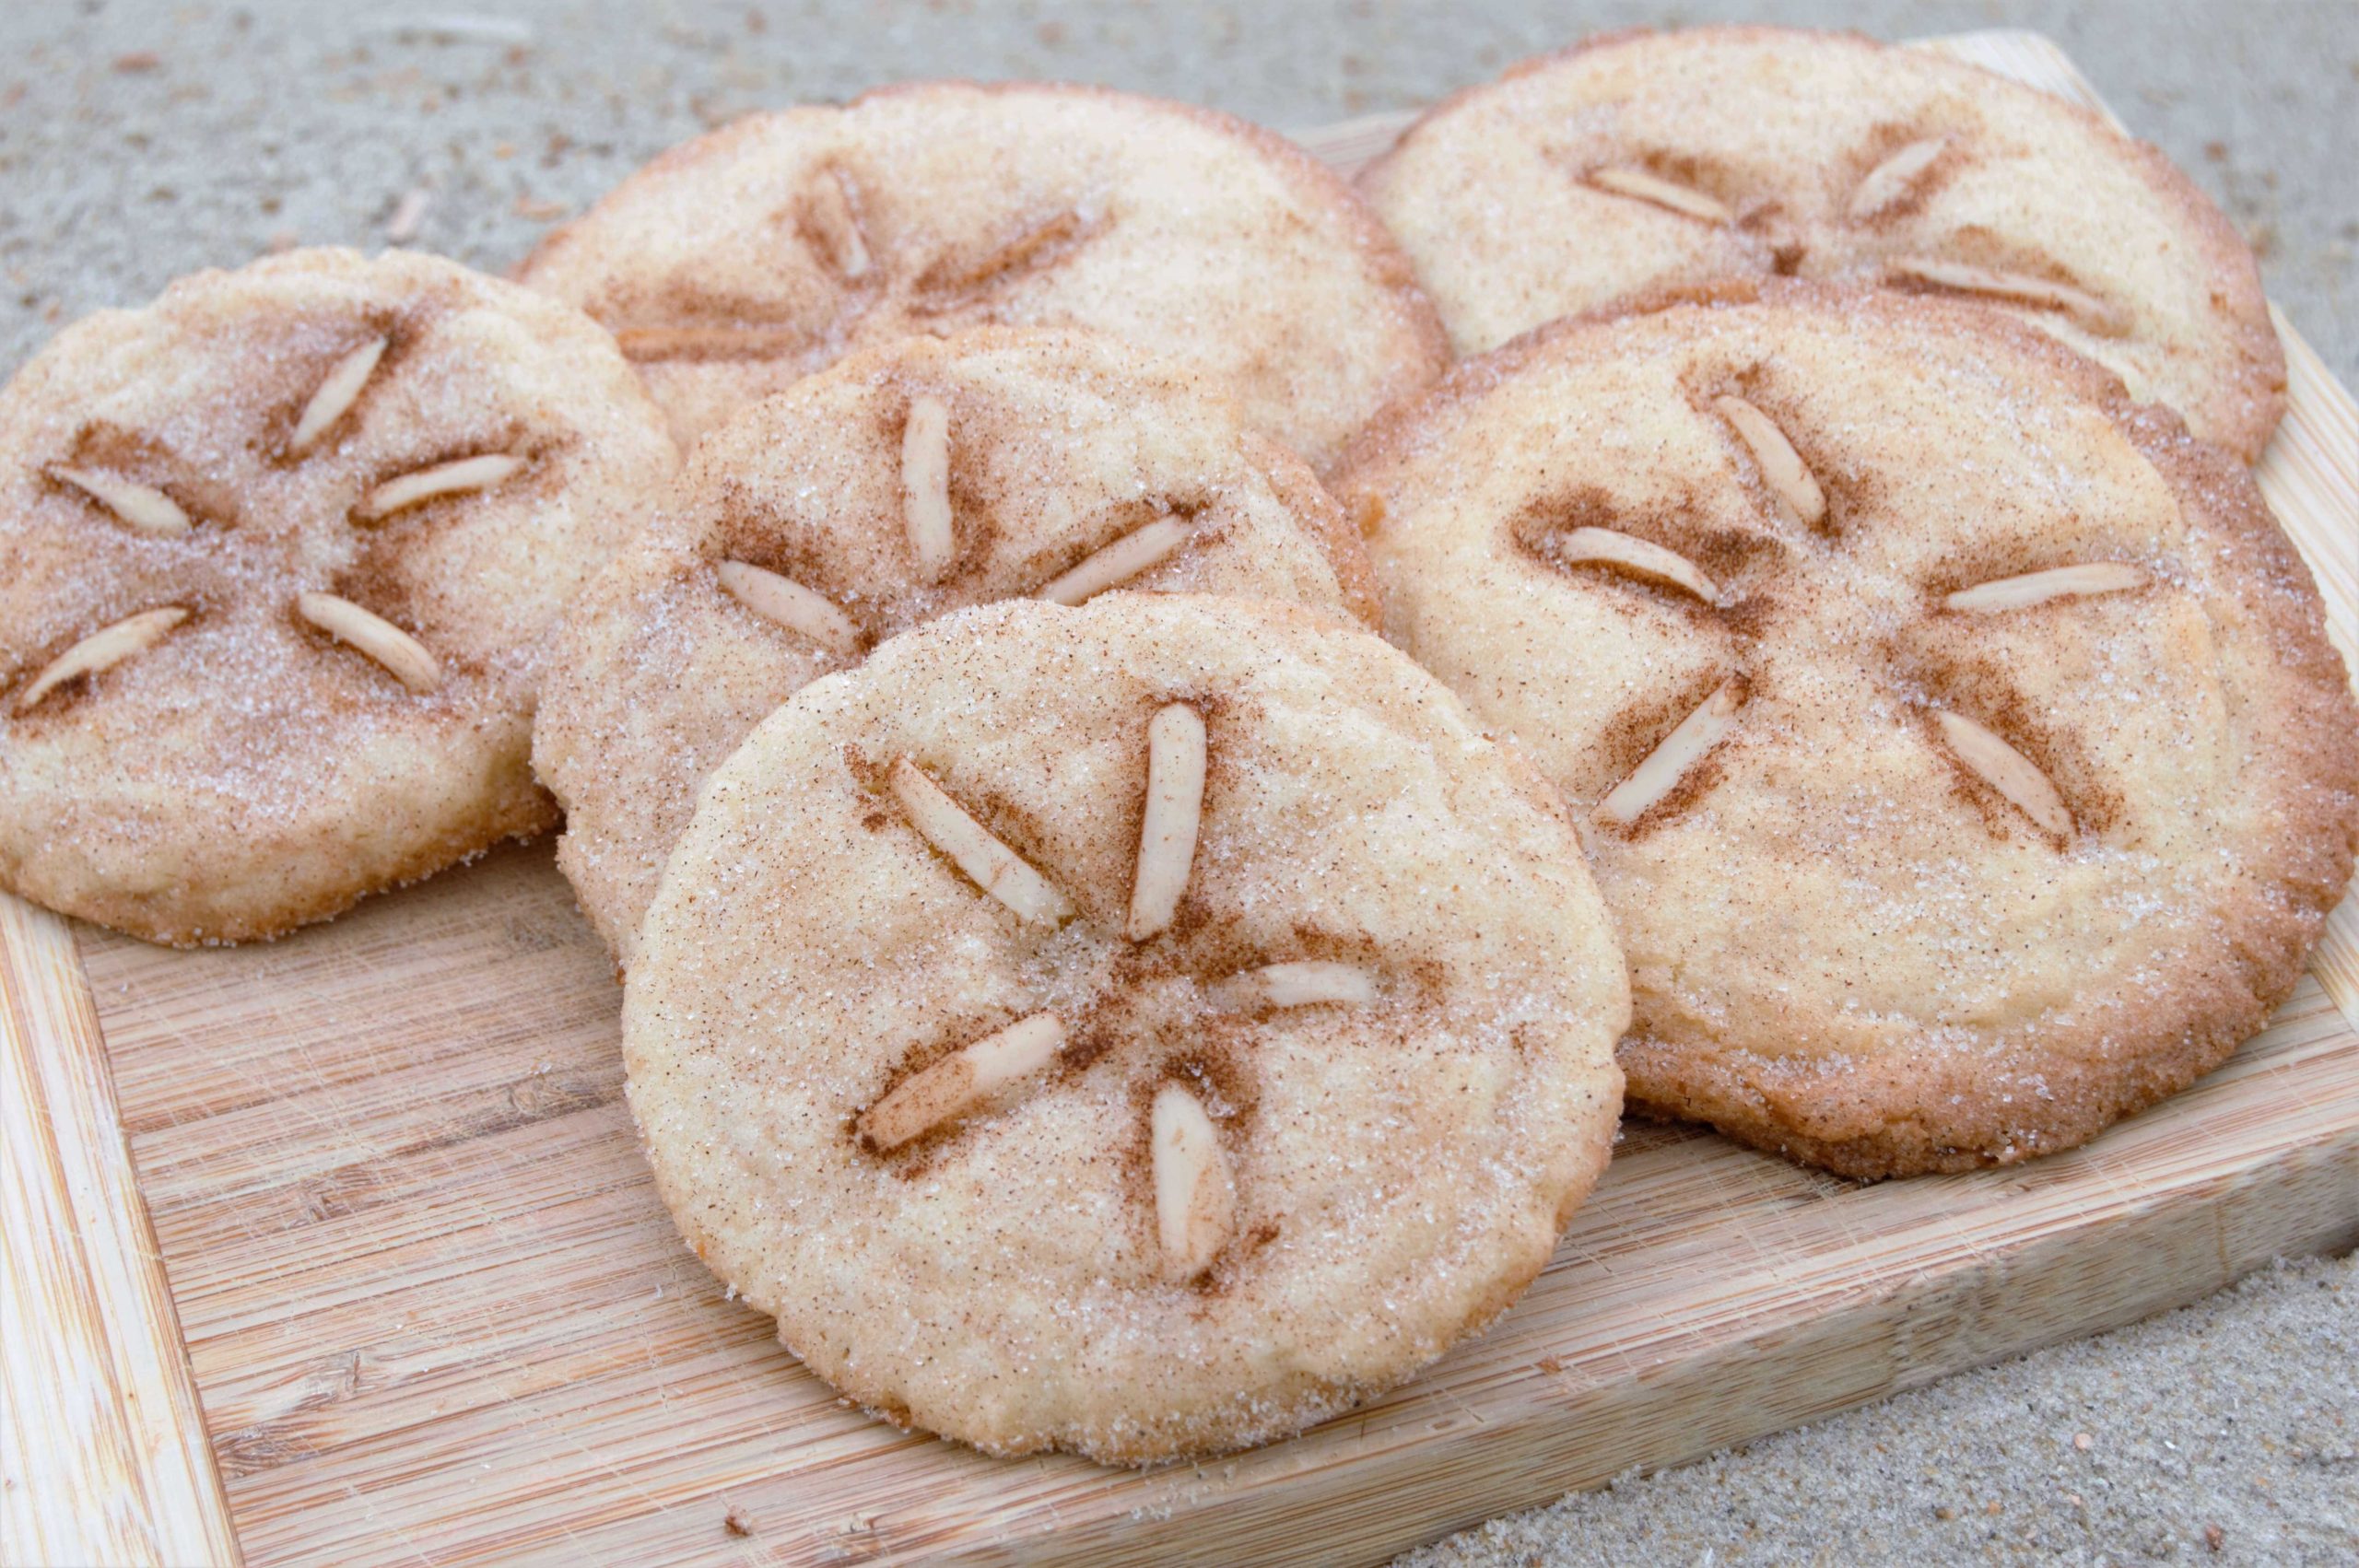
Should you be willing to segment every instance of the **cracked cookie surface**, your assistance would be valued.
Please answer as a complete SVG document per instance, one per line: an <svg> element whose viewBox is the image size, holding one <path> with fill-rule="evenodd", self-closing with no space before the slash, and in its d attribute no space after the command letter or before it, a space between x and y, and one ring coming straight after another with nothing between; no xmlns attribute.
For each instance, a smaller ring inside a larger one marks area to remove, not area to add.
<svg viewBox="0 0 2359 1568"><path fill-rule="evenodd" d="M703 779L769 711L812 679L855 663L881 640L955 608L1016 596L1075 604L1110 588L1238 593L1376 616L1371 578L1360 541L1300 460L1240 428L1235 410L1187 375L1099 333L981 328L953 340L905 339L856 355L746 411L699 445L654 524L573 607L534 727L534 763L569 813L558 860L607 944L628 965L642 917Z"/></svg>
<svg viewBox="0 0 2359 1568"><path fill-rule="evenodd" d="M65 332L0 392L0 534L12 567L0 603L0 883L37 901L149 939L184 944L271 936L555 820L527 766L540 632L632 531L677 461L660 415L596 324L547 298L432 257L311 251L181 280L148 308L97 314Z"/></svg>
<svg viewBox="0 0 2359 1568"><path fill-rule="evenodd" d="M908 633L780 708L715 775L668 870L625 992L628 1094L667 1205L701 1258L759 1309L810 1368L879 1413L1005 1455L1058 1447L1129 1464L1219 1451L1285 1435L1398 1382L1505 1307L1538 1270L1607 1158L1621 1098L1612 1044L1628 1017L1623 970L1573 834L1545 786L1473 729L1461 703L1373 634L1295 606L1215 597L1114 592L1078 609L1013 602L965 611Z"/></svg>
<svg viewBox="0 0 2359 1568"><path fill-rule="evenodd" d="M1731 26L1612 35L1523 64L1434 109L1360 179L1361 187L1406 248L1462 354L1483 353L1544 322L1722 278L1785 275L1968 298L2007 311L2108 366L2138 398L2176 407L2196 433L2253 460L2282 415L2286 370L2252 255L2224 214L2156 149L2124 136L2094 113L1963 63L1851 35Z"/></svg>
<svg viewBox="0 0 2359 1568"><path fill-rule="evenodd" d="M665 153L549 240L526 262L522 277L581 307L615 331L687 447L741 406L863 345L986 325L1086 327L1180 359L1235 395L1251 426L1322 467L1377 408L1438 376L1447 357L1439 323L1390 237L1343 181L1283 138L1211 111L1109 90L1058 85L932 82L880 89L841 108L809 107L752 116Z"/></svg>
<svg viewBox="0 0 2359 1568"><path fill-rule="evenodd" d="M2071 1146L2217 1065L2289 989L2350 875L2359 770L2351 694L2310 575L2239 463L2051 341L1976 309L1881 292L1773 282L1645 314L1559 323L1458 370L1428 399L1381 420L1339 473L1339 495L1367 529L1391 637L1521 745L1576 812L1630 962L1637 1021L1621 1051L1633 1101L1855 1176L1965 1168Z"/></svg>

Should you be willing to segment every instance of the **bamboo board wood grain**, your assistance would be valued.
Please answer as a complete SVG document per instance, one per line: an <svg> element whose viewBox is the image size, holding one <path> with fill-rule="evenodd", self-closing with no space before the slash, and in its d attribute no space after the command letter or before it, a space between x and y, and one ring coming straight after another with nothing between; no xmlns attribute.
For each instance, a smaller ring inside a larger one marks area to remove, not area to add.
<svg viewBox="0 0 2359 1568"><path fill-rule="evenodd" d="M158 1253L135 1181L95 1011L67 920L0 893L0 1468L8 1490L0 1499L0 1562L169 1564L236 1560L237 1550Z"/></svg>
<svg viewBox="0 0 2359 1568"><path fill-rule="evenodd" d="M58 1445L42 1511L104 1499L84 1544L4 1553L129 1561L219 1561L234 1551L207 1460L216 1463L238 1540L252 1563L1018 1562L1363 1561L1637 1466L1667 1464L2025 1349L2120 1324L2210 1291L2272 1256L2359 1246L2359 922L2346 900L2333 942L2269 1029L2195 1088L2074 1153L2015 1169L1864 1187L1790 1166L1691 1129L1635 1126L1542 1281L1499 1325L1391 1398L1297 1440L1217 1464L1132 1474L1063 1458L995 1462L844 1410L687 1255L653 1195L622 1106L612 971L541 847L513 848L278 944L211 954L171 954L81 927L76 975L60 922L15 904L0 908L8 1053L8 1475L33 1442ZM2289 330L2294 411L2259 470L2271 501L2318 571L2347 659L2359 642L2359 413ZM1989 33L1938 45L2085 101L2088 89L2044 40ZM52 1411L97 1410L84 1426L34 1427L17 1397L20 1375L53 1379ZM1339 165L1380 150L1398 119L1311 138ZM170 1289L143 1296L145 1198ZM139 1186L103 1174L118 1108ZM88 1285L18 1288L65 1258ZM22 1188L42 1161L102 1175ZM179 1375L194 1379L210 1444L199 1436Z"/></svg>

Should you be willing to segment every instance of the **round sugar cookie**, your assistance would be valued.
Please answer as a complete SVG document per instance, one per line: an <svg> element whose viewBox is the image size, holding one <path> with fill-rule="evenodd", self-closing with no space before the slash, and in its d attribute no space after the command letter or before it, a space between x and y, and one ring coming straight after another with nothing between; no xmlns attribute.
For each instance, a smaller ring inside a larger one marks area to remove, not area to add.
<svg viewBox="0 0 2359 1568"><path fill-rule="evenodd" d="M1484 352L1542 322L1666 289L1773 273L1971 298L2028 322L2115 370L2136 398L2177 407L2195 432L2253 460L2282 415L2286 369L2251 253L2224 215L2155 148L2125 136L2094 113L1959 61L1853 36L1752 26L1615 34L1516 66L1501 80L1458 94L1418 121L1360 184L1408 252L1462 354Z"/></svg>
<svg viewBox="0 0 2359 1568"><path fill-rule="evenodd" d="M738 408L865 344L983 325L1094 327L1186 360L1237 395L1250 424L1321 467L1380 405L1435 379L1448 359L1442 330L1394 244L1345 183L1283 138L1212 111L1113 91L1065 85L930 82L877 90L844 107L807 107L751 116L665 153L547 240L523 265L523 280L580 306L616 332L687 447Z"/></svg>
<svg viewBox="0 0 2359 1568"><path fill-rule="evenodd" d="M905 338L857 355L748 409L698 445L657 522L597 580L574 609L535 722L534 764L568 813L558 860L598 931L625 965L671 848L693 813L698 787L762 719L811 679L858 661L875 642L954 608L1024 595L1076 603L1109 587L1250 594L1377 615L1365 551L1337 506L1297 458L1240 428L1235 409L1186 372L1098 333L980 328L952 340Z"/></svg>
<svg viewBox="0 0 2359 1568"><path fill-rule="evenodd" d="M700 1258L760 1310L810 1368L877 1413L1004 1455L1057 1447L1122 1464L1213 1453L1288 1434L1401 1381L1506 1307L1540 1269L1606 1160L1621 1098L1612 1044L1628 1018L1624 972L1574 836L1546 788L1473 727L1460 702L1374 634L1291 605L1217 597L1113 593L1078 609L1015 602L970 609L895 638L858 669L814 684L767 720L715 776L666 874L625 991L628 1093L666 1203Z"/></svg>
<svg viewBox="0 0 2359 1568"><path fill-rule="evenodd" d="M1459 370L1430 399L1387 417L1346 466L1339 493L1369 529L1392 638L1522 745L1574 808L1630 962L1637 1021L1620 1053L1635 1103L1857 1176L1963 1169L2070 1147L2217 1065L2290 989L2351 872L2359 767L2352 697L2310 576L2240 465L2083 358L1984 310L1886 293L1781 284L1624 319L1559 323Z"/></svg>
<svg viewBox="0 0 2359 1568"><path fill-rule="evenodd" d="M422 254L309 251L179 280L147 309L100 312L60 333L0 394L0 884L38 902L155 941L186 945L271 936L555 821L528 768L537 637L635 527L677 462L664 423L600 327L546 297Z"/></svg>

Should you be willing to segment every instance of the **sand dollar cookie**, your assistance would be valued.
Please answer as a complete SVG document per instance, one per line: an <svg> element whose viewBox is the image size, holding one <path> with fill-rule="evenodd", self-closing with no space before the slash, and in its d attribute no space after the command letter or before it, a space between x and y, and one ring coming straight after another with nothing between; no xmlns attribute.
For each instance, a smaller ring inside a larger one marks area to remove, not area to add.
<svg viewBox="0 0 2359 1568"><path fill-rule="evenodd" d="M1621 1052L1636 1102L1852 1175L1895 1174L2012 1161L2076 1143L2218 1064L2291 987L2351 872L2359 770L2352 697L2310 576L2239 465L2156 408L2132 406L2103 369L1984 310L1902 296L1786 285L1614 321L1561 323L1460 370L1430 399L1380 423L1340 484L1371 530L1391 635L1492 723L1513 731L1576 811L1630 961L1637 1021Z"/></svg>
<svg viewBox="0 0 2359 1568"><path fill-rule="evenodd" d="M677 461L661 417L598 326L547 298L428 256L313 251L180 280L146 310L99 313L63 333L0 392L0 883L34 900L149 939L182 944L273 935L555 819L527 765L536 637L638 523Z"/></svg>
<svg viewBox="0 0 2359 1568"><path fill-rule="evenodd" d="M1080 608L1003 603L918 628L781 708L717 773L669 870L625 992L628 1093L664 1198L700 1257L761 1310L809 1367L879 1413L1006 1455L1058 1447L1120 1463L1217 1451L1285 1435L1401 1380L1505 1307L1540 1268L1606 1159L1620 1100L1611 1047L1627 1017L1623 970L1573 834L1546 789L1473 728L1460 702L1371 632L1271 601L1115 593Z"/></svg>
<svg viewBox="0 0 2359 1568"><path fill-rule="evenodd" d="M2178 408L2194 431L2252 459L2266 443L2282 412L2286 372L2252 256L2224 214L2154 148L2123 136L2093 113L1966 64L1850 35L1747 27L1617 34L1518 66L1500 81L1457 95L1424 117L1360 182L1407 250L1462 353L1482 353L1542 322L1652 291L1743 275L1795 275L1972 298L2023 319L2113 369L2136 398Z"/></svg>
<svg viewBox="0 0 2359 1568"><path fill-rule="evenodd" d="M1298 459L1241 428L1232 405L1202 391L1194 378L1098 333L986 328L948 342L912 337L862 353L748 410L701 442L655 526L576 605L535 724L535 765L569 813L558 859L607 944L627 963L672 846L690 817L698 784L767 714L811 679L855 662L881 639L952 609L1021 595L1075 604L1109 587L1242 593L1375 616L1365 552L1339 509Z"/></svg>
<svg viewBox="0 0 2359 1568"><path fill-rule="evenodd" d="M523 279L581 307L615 331L687 446L739 407L863 345L985 324L1082 326L1109 331L1152 351L1180 356L1238 396L1251 425L1321 466L1379 405L1437 376L1447 356L1439 325L1391 240L1344 183L1281 137L1203 109L1085 87L936 82L890 88L842 107L809 107L752 116L665 153L546 242L523 266Z"/></svg>

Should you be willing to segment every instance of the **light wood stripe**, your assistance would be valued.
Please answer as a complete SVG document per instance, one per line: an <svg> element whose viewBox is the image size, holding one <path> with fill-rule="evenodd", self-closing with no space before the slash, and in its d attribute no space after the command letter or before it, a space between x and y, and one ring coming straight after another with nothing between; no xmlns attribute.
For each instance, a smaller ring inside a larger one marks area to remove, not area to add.
<svg viewBox="0 0 2359 1568"><path fill-rule="evenodd" d="M2289 374L2289 413L2254 473L2264 496L2309 565L2326 603L2328 634L2359 688L2359 403L2335 380L2313 350L2272 306L2272 315L2285 347ZM2351 891L2332 913L2309 966L2353 1028L2359 1030L2359 891Z"/></svg>
<svg viewBox="0 0 2359 1568"><path fill-rule="evenodd" d="M0 1562L181 1565L240 1561L159 1254L123 1137L98 1017L67 922L0 892L0 1294L8 1328L0 1337L0 1438L10 1491L0 1509Z"/></svg>

